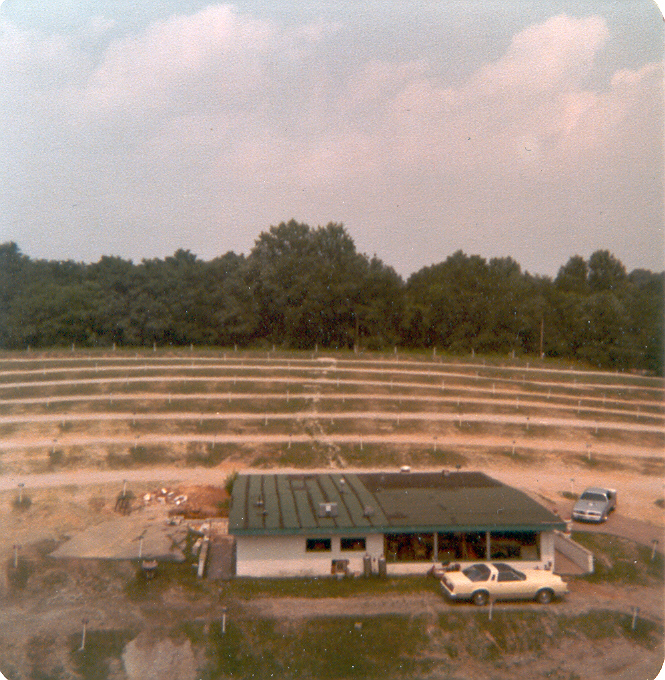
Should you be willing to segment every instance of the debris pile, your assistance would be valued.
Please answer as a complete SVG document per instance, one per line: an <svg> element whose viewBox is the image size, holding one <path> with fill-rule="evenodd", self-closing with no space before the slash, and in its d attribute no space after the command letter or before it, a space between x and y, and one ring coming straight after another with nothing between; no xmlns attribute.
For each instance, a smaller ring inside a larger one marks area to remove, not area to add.
<svg viewBox="0 0 665 680"><path fill-rule="evenodd" d="M205 486L193 486L169 488L162 487L144 495L143 500L144 507L154 503L165 504L168 508L168 515L185 519L203 519L211 517L221 517L228 516L228 494L224 488L210 485Z"/></svg>

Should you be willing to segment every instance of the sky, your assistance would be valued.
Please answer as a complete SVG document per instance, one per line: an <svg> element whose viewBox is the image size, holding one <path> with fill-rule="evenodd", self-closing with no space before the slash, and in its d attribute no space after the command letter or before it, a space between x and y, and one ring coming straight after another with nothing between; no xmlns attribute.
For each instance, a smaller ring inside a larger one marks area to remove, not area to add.
<svg viewBox="0 0 665 680"><path fill-rule="evenodd" d="M207 261L231 251L248 254L260 233L292 217L313 227L342 222L361 253L379 258L405 277L458 251L487 258L511 257L532 274L554 276L570 257L608 249L629 269L664 270L663 105L663 17L656 3L645 0L437 0L239 1L229 5L200 0L6 0L0 6L0 243L12 241L30 258L94 262L109 254L138 262L186 249Z"/></svg>

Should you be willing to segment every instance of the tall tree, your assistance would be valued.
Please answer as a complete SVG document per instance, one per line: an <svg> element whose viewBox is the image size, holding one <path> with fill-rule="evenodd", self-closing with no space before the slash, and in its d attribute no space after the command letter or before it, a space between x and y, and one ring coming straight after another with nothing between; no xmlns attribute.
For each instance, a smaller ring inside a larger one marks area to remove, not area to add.
<svg viewBox="0 0 665 680"><path fill-rule="evenodd" d="M259 236L249 257L252 284L258 305L262 335L271 341L303 348L319 344L326 347L339 347L352 345L355 336L356 318L359 309L363 275L367 268L366 258L356 253L353 241L341 224L331 223L313 230L307 225L292 220L287 223L282 223Z"/></svg>
<svg viewBox="0 0 665 680"><path fill-rule="evenodd" d="M588 266L583 257L576 255L569 259L565 266L561 267L555 280L555 284L560 290L571 293L580 294L584 294L588 292Z"/></svg>
<svg viewBox="0 0 665 680"><path fill-rule="evenodd" d="M599 250L590 255L588 266L589 270L588 281L590 289L594 292L607 291L620 292L627 279L626 271L624 265L607 250Z"/></svg>
<svg viewBox="0 0 665 680"><path fill-rule="evenodd" d="M31 261L22 253L15 242L0 244L0 347L9 348L16 348L23 345L22 332L15 319L15 300L18 294L30 279Z"/></svg>

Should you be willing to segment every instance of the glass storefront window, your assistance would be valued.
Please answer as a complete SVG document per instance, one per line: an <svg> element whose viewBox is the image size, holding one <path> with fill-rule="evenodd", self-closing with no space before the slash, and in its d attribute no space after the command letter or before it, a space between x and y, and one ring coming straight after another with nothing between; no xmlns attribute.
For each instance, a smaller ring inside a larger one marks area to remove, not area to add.
<svg viewBox="0 0 665 680"><path fill-rule="evenodd" d="M391 562L420 561L432 561L434 552L434 536L430 533L402 533L398 534L385 534L385 549L386 561Z"/></svg>
<svg viewBox="0 0 665 680"><path fill-rule="evenodd" d="M538 534L535 532L492 532L490 536L490 559L530 559L535 560L539 559L539 547Z"/></svg>
<svg viewBox="0 0 665 680"><path fill-rule="evenodd" d="M448 533L439 533L437 537L438 541L438 560L442 562L452 560L485 560L487 556L486 532L452 532Z"/></svg>

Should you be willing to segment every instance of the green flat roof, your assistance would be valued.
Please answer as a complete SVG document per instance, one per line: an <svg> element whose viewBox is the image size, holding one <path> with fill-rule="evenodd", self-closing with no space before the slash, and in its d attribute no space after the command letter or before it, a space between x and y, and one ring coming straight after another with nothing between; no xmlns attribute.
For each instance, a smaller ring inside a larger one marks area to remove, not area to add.
<svg viewBox="0 0 665 680"><path fill-rule="evenodd" d="M514 530L531 531L562 530L567 527L560 518L523 493L480 472L416 472L239 474L234 484L229 519L229 533L236 535L338 534L356 530L366 533L397 533L404 532Z"/></svg>

